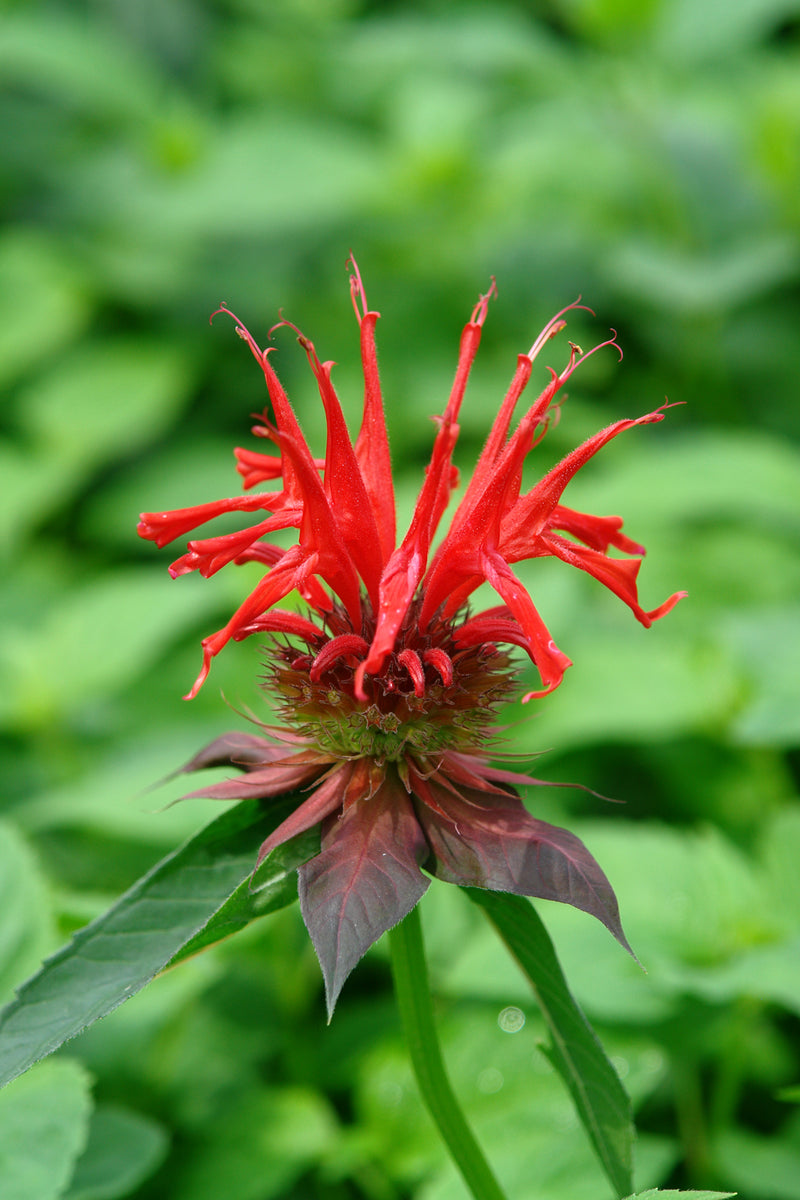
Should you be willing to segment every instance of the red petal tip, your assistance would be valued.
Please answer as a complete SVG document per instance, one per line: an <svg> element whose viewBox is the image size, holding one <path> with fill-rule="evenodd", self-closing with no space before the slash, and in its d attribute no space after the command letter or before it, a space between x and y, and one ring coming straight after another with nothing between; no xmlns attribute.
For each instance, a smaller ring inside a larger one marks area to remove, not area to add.
<svg viewBox="0 0 800 1200"><path fill-rule="evenodd" d="M673 594L661 605L646 614L651 622L658 620L669 613L675 607L679 601L688 596L688 592L684 590Z"/></svg>
<svg viewBox="0 0 800 1200"><path fill-rule="evenodd" d="M191 700L196 696L206 680L208 676L213 656L204 644L203 649L203 665L191 689L182 698L185 700Z"/></svg>

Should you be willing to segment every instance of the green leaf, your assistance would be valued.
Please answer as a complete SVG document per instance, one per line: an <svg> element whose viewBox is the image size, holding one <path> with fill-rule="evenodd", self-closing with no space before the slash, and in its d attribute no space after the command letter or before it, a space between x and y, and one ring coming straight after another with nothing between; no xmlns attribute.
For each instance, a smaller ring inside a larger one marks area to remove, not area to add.
<svg viewBox="0 0 800 1200"><path fill-rule="evenodd" d="M168 1142L167 1136L162 1126L151 1119L112 1105L98 1107L92 1117L86 1149L77 1162L71 1184L61 1200L114 1200L128 1195L155 1171L166 1154Z"/></svg>
<svg viewBox="0 0 800 1200"><path fill-rule="evenodd" d="M171 1200L218 1200L222 1195L228 1200L266 1200L287 1195L295 1181L335 1146L341 1133L335 1114L323 1096L313 1090L297 1087L249 1090L234 1099L184 1159L170 1190ZM300 1189L299 1194L307 1194L308 1189Z"/></svg>
<svg viewBox="0 0 800 1200"><path fill-rule="evenodd" d="M761 1196L765 1200L797 1200L800 1195L800 1146L798 1142L799 1123L795 1114L781 1131L766 1135L740 1127L731 1127L714 1137L711 1148L712 1159L716 1170L722 1177L741 1189L744 1196Z"/></svg>
<svg viewBox="0 0 800 1200"><path fill-rule="evenodd" d="M134 567L125 567L85 578L76 587L63 587L54 606L45 614L39 613L35 629L28 628L22 619L1 649L0 664L8 673L9 684L0 695L0 715L21 727L46 727L64 720L79 704L124 690L152 664L187 621L187 589L170 589L159 571ZM193 614L213 610L215 596L195 589ZM52 662L57 661L60 669L54 672ZM87 654L87 646L93 647L93 655Z"/></svg>
<svg viewBox="0 0 800 1200"><path fill-rule="evenodd" d="M0 1096L0 1194L4 1200L57 1200L72 1175L74 1165L86 1142L91 1104L89 1076L79 1064L68 1059L43 1064Z"/></svg>
<svg viewBox="0 0 800 1200"><path fill-rule="evenodd" d="M701 1190L697 1191L665 1190L654 1188L628 1196L626 1200L668 1200L718 1200L723 1200L736 1195L736 1193Z"/></svg>
<svg viewBox="0 0 800 1200"><path fill-rule="evenodd" d="M319 827L314 827L276 848L261 866L253 878L249 877L243 881L201 931L197 934L174 956L169 965L173 966L242 929L253 920L279 910L295 901L298 897L296 868L320 852Z"/></svg>
<svg viewBox="0 0 800 1200"><path fill-rule="evenodd" d="M92 175L96 190L90 201L99 213L113 194L119 197L114 220L149 237L152 232L169 244L228 237L257 236L266 230L295 230L307 222L335 220L338 216L364 210L369 201L385 193L386 179L376 167L376 144L335 118L309 122L287 111L280 122L265 122L258 116L241 116L220 126L209 127L203 153L192 169L171 176L141 169L133 176L126 160L109 156ZM269 190L247 168L255 160L281 162L281 171L272 177ZM326 182L324 196L309 184L309 162ZM225 182L237 177L241 184L232 195ZM128 185L121 195L122 170Z"/></svg>
<svg viewBox="0 0 800 1200"><path fill-rule="evenodd" d="M89 306L77 272L66 260L63 241L37 227L8 225L0 240L0 276L4 280L0 300L0 382L4 387L15 381L17 376L44 359L59 355L65 345L82 331L87 322ZM0 59L2 59L2 39L0 39Z"/></svg>
<svg viewBox="0 0 800 1200"><path fill-rule="evenodd" d="M55 465L69 465L84 472L116 455L125 455L156 440L181 409L193 383L194 366L180 346L157 338L121 337L78 346L38 375L21 396L20 420L27 434Z"/></svg>
<svg viewBox="0 0 800 1200"><path fill-rule="evenodd" d="M0 825L0 996L4 999L11 994L12 985L31 970L53 944L53 924L44 880L28 844L12 825L3 821Z"/></svg>
<svg viewBox="0 0 800 1200"><path fill-rule="evenodd" d="M752 610L743 609L722 616L720 623L722 634L735 656L744 664L749 678L749 693L746 703L733 721L731 732L734 739L745 744L760 746L795 746L800 740L800 715L797 703L797 674L791 663L797 663L800 652L800 606L794 605L777 607L762 607ZM780 646L781 653L773 653L774 646Z"/></svg>
<svg viewBox="0 0 800 1200"><path fill-rule="evenodd" d="M156 78L143 54L137 53L136 44L114 29L110 22L102 27L97 22L81 20L77 14L61 13L43 27L33 12L21 9L14 13L6 13L0 38L0 66L23 88L37 88L46 80L48 94L53 94L57 104L95 114L102 112L105 120L141 122L157 111L159 100L163 105L165 80Z"/></svg>
<svg viewBox="0 0 800 1200"><path fill-rule="evenodd" d="M41 970L19 989L18 997L0 1015L0 1087L136 993L178 953L210 920L251 873L259 845L298 802L291 795L265 809L259 801L244 801L223 815L158 864L104 914L76 934L71 942L46 961Z"/></svg>
<svg viewBox="0 0 800 1200"><path fill-rule="evenodd" d="M603 1167L620 1197L631 1193L634 1130L630 1100L594 1033L570 993L548 934L536 911L527 899L510 894L466 888L469 898L485 910L490 920L531 983L551 1035L551 1043L545 1053L568 1087L577 1111Z"/></svg>

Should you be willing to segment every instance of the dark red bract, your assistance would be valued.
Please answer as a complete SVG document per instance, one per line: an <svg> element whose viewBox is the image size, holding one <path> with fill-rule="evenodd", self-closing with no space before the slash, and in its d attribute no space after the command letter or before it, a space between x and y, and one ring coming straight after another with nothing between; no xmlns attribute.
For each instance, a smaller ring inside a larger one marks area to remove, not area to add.
<svg viewBox="0 0 800 1200"><path fill-rule="evenodd" d="M515 690L515 668L503 644L523 649L537 667L543 685L522 698L542 697L560 684L570 661L555 642L511 564L534 557L555 556L595 577L627 604L644 626L669 612L683 592L648 612L639 605L636 580L644 549L622 534L620 517L586 515L560 504L572 476L607 442L633 426L662 420L664 409L612 424L574 450L527 492L521 490L523 462L546 432L557 394L586 356L572 343L568 359L510 432L513 415L542 346L565 327L565 309L549 322L515 372L464 496L435 553L432 542L459 475L453 464L460 408L494 287L480 298L462 335L455 381L437 430L429 464L407 533L396 546L394 489L374 341L377 313L369 310L358 268L351 258L351 294L360 330L365 399L360 433L352 442L330 377L332 362L320 363L312 343L296 330L318 385L328 427L324 460L313 456L269 358L237 318L236 327L264 372L271 406L253 432L271 442L278 454L236 449L237 464L246 490L279 479L277 488L178 511L142 514L138 533L162 546L225 512L259 513L261 518L240 532L194 540L170 569L174 577L195 570L208 577L228 563L261 562L268 570L223 629L203 640L203 667L188 697L199 691L214 658L228 641L272 633L267 679L286 723L257 734L228 734L187 763L186 771L227 762L244 771L238 778L191 794L221 798L276 797L303 788L309 795L261 847L259 862L278 845L319 826L321 850L298 869L301 909L321 961L331 1011L348 973L373 941L410 911L429 884L427 872L457 883L565 901L598 917L626 945L612 888L579 839L530 816L513 788L540 781L488 764L494 712ZM503 603L472 614L465 605L476 588L488 582ZM286 550L268 541L272 531L297 528L297 542ZM296 590L305 602L309 615L274 607Z"/></svg>

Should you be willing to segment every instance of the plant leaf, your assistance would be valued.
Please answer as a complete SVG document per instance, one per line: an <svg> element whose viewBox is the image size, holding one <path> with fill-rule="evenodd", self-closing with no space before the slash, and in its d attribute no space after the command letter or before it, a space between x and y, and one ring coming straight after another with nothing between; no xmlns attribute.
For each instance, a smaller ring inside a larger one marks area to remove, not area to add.
<svg viewBox="0 0 800 1200"><path fill-rule="evenodd" d="M436 861L429 867L438 878L464 886L470 886L563 902L596 916L629 952L633 954L622 929L617 901L608 879L582 842L570 832L532 817L518 798L510 795L499 798L465 790L460 798L437 788L434 793L444 816L421 804L418 812Z"/></svg>
<svg viewBox="0 0 800 1200"><path fill-rule="evenodd" d="M430 852L405 789L386 781L376 794L351 805L342 817L329 818L323 831L321 853L298 869L298 888L302 914L324 974L329 1019L345 980L369 947L386 931L409 913L430 884L419 868Z"/></svg>
<svg viewBox="0 0 800 1200"><path fill-rule="evenodd" d="M737 1193L700 1190L663 1190L655 1188L629 1196L625 1200L726 1200L737 1195Z"/></svg>
<svg viewBox="0 0 800 1200"><path fill-rule="evenodd" d="M278 847L252 876L248 875L202 929L175 954L168 965L171 967L239 931L252 921L289 905L297 899L296 868L319 853L320 843L319 827L304 832Z"/></svg>
<svg viewBox="0 0 800 1200"><path fill-rule="evenodd" d="M58 1200L120 1200L129 1195L158 1168L168 1152L169 1140L166 1130L152 1118L112 1105L99 1105L92 1115L85 1150L77 1162L68 1188Z"/></svg>
<svg viewBox="0 0 800 1200"><path fill-rule="evenodd" d="M283 1082L281 1086L235 1089L216 1113L202 1138L193 1139L190 1153L180 1156L169 1176L168 1200L280 1200L286 1196L307 1197L314 1186L299 1181L318 1171L320 1160L330 1161L337 1152L341 1154L344 1132L327 1097L318 1088L293 1086Z"/></svg>
<svg viewBox="0 0 800 1200"><path fill-rule="evenodd" d="M521 897L502 893L466 888L467 896L483 909L530 982L551 1035L547 1056L566 1083L580 1118L604 1169L619 1197L627 1196L633 1189L632 1167L634 1131L630 1099L585 1017L570 993L547 930L530 902Z"/></svg>
<svg viewBox="0 0 800 1200"><path fill-rule="evenodd" d="M252 871L259 844L303 797L289 796L279 802L245 801L228 811L155 866L100 917L81 930L19 989L17 998L0 1013L0 1087L139 991L209 922Z"/></svg>
<svg viewBox="0 0 800 1200"><path fill-rule="evenodd" d="M52 942L52 919L45 881L27 841L10 823L0 820L0 997L5 1001L12 993L13 984L35 967Z"/></svg>
<svg viewBox="0 0 800 1200"><path fill-rule="evenodd" d="M86 1144L92 1107L91 1078L80 1063L64 1058L41 1065L0 1097L0 1194L6 1200L58 1200L62 1195Z"/></svg>

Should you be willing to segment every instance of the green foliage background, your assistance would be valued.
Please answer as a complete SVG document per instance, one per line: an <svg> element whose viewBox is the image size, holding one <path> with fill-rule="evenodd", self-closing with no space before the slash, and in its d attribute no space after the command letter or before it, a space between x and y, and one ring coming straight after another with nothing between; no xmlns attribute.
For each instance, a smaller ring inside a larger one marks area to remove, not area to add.
<svg viewBox="0 0 800 1200"><path fill-rule="evenodd" d="M576 661L559 692L533 712L514 712L508 740L548 779L578 781L627 804L612 807L579 791L536 790L532 809L581 833L616 886L628 935L649 973L643 976L596 923L576 911L540 904L568 976L633 1094L640 1129L638 1185L736 1188L748 1200L800 1199L800 816L796 795L800 738L800 452L800 4L793 0L571 0L385 4L327 0L6 0L0 7L0 182L5 219L0 238L0 434L1 676L0 977L5 996L72 932L219 809L205 801L161 809L181 788L146 791L205 741L243 720L222 703L263 711L256 645L230 648L193 704L180 701L199 665L199 637L222 624L245 588L241 576L169 581L166 554L136 540L137 512L191 504L237 491L231 447L248 439L248 416L264 404L258 372L229 324L206 316L226 300L262 341L280 309L313 338L354 418L360 405L357 339L343 262L356 252L371 304L384 314L377 330L402 510L408 513L454 368L459 331L492 273L499 285L464 411L460 466L467 473L517 360L552 313L581 294L598 317L578 316L569 332L585 346L616 327L626 356L596 355L576 378L560 424L536 453L541 469L602 424L680 400L663 424L628 432L569 488L571 506L625 514L627 530L650 549L640 580L647 607L683 586L691 597L648 633L594 583L538 562L525 577L559 644ZM463 1194L417 1101L401 1046L382 946L352 976L332 1027L325 1029L319 973L294 906L178 968L0 1095L0 1192L13 1200L363 1200L455 1200ZM474 910L456 890L434 885L422 905L448 1063L483 1143L514 1200L559 1200L605 1193L568 1101L536 1045L541 1026L524 982ZM284 332L275 361L311 440L321 437L320 410L302 354Z"/></svg>

